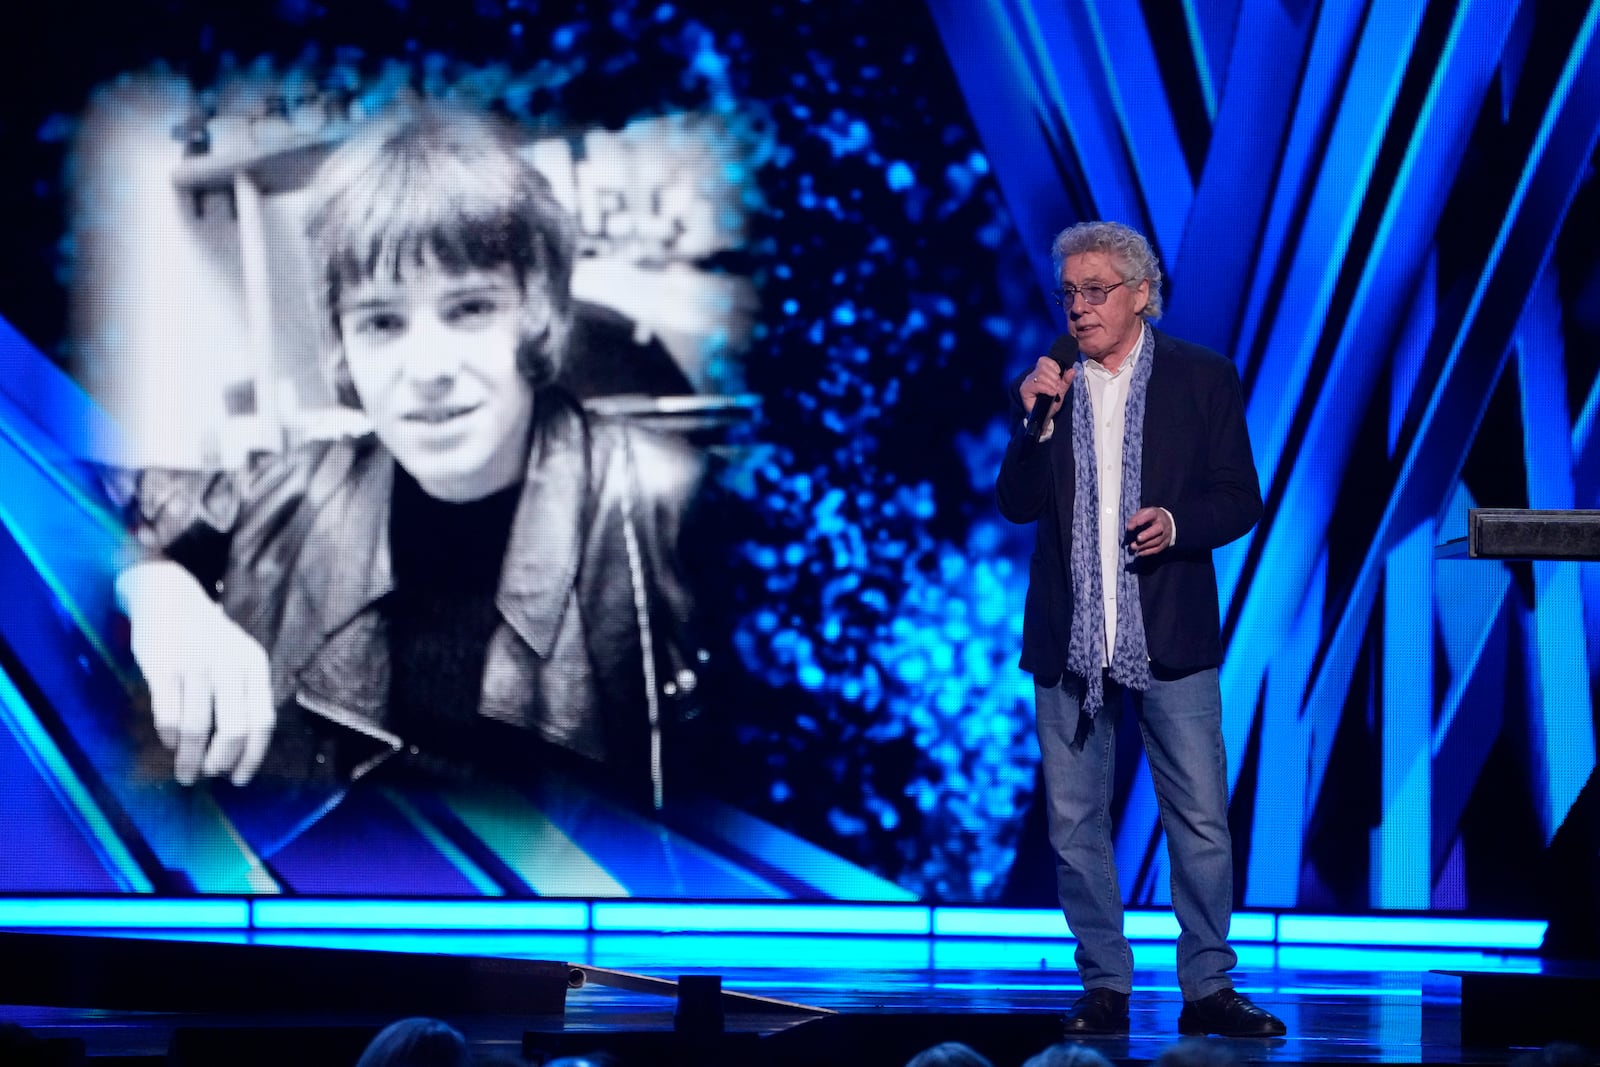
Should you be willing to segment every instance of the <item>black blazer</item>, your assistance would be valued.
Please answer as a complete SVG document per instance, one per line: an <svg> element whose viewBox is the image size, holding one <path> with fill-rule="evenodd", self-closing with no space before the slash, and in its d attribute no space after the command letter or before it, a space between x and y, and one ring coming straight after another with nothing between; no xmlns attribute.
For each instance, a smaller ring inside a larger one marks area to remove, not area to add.
<svg viewBox="0 0 1600 1067"><path fill-rule="evenodd" d="M1170 549L1135 561L1149 653L1154 668L1176 674L1220 665L1222 655L1217 586L1211 551L1249 532L1262 514L1262 498L1246 427L1240 382L1233 363L1215 351L1156 332L1144 419L1141 506L1164 506L1173 516L1178 539ZM996 483L999 512L1015 523L1038 522L1026 601L1020 667L1050 685L1064 673L1074 607L1070 571L1074 465L1071 429L1063 418L1048 442L1031 442L1019 428L1009 444ZM1010 391L1021 427L1020 377Z"/></svg>

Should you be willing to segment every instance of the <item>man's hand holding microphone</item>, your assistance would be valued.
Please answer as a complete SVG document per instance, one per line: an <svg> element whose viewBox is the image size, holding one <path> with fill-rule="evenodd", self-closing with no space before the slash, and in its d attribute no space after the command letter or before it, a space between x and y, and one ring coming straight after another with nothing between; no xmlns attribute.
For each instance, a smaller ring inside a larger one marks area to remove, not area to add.
<svg viewBox="0 0 1600 1067"><path fill-rule="evenodd" d="M1026 419L1026 432L1031 439L1039 440L1046 426L1064 404L1068 390L1076 376L1077 344L1070 335L1062 335L1053 342L1048 353L1040 357L1032 370L1023 380L1020 391L1023 405L1028 413Z"/></svg>

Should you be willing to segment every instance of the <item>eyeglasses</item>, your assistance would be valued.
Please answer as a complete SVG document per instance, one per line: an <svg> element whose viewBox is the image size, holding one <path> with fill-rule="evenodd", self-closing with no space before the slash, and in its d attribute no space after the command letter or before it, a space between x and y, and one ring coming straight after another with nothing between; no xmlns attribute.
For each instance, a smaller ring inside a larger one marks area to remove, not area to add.
<svg viewBox="0 0 1600 1067"><path fill-rule="evenodd" d="M1088 305L1097 306L1105 303L1110 292L1127 283L1119 282L1106 286L1091 285L1082 287L1067 285L1053 291L1052 295L1056 303L1066 310L1070 310L1079 294L1083 296Z"/></svg>

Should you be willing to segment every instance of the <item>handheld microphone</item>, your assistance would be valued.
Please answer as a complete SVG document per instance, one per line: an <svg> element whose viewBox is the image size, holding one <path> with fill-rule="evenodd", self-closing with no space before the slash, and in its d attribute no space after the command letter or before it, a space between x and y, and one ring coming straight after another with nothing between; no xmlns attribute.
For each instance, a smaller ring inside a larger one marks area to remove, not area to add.
<svg viewBox="0 0 1600 1067"><path fill-rule="evenodd" d="M1036 399L1034 406L1025 417L1025 434L1030 441L1038 441L1049 418L1050 411L1060 398L1041 394ZM1063 372L1072 364L1076 362L1078 354L1078 344L1071 335L1060 335L1053 341L1046 355L1060 366Z"/></svg>

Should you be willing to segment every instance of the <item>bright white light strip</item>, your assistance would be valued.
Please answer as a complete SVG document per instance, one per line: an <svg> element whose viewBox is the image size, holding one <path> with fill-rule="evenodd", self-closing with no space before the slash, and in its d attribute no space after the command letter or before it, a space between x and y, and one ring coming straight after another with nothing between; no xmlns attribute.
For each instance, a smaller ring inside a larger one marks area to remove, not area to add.
<svg viewBox="0 0 1600 1067"><path fill-rule="evenodd" d="M841 938L807 933L679 933L670 935L670 947L664 946L662 933L640 931L588 936L591 949L561 958L570 961L585 960L596 965L626 971L647 970L658 965L669 954L674 966L714 968L720 967L765 968L780 962L785 968L838 971L843 953L852 966L873 969L928 969L932 955L930 942L922 936L847 934L848 946L841 946Z"/></svg>
<svg viewBox="0 0 1600 1067"><path fill-rule="evenodd" d="M258 945L322 948L372 952L538 959L574 962L590 962L594 938L586 932L541 932L506 934L490 931L450 930L304 930L254 930L248 936L250 943Z"/></svg>
<svg viewBox="0 0 1600 1067"><path fill-rule="evenodd" d="M1065 923L1057 910L1001 909L897 905L757 904L470 900L450 901L138 898L0 898L0 928L187 929L471 930L513 934L524 931L754 933L822 933L961 938L1068 940ZM1230 941L1270 945L1473 949L1486 951L1538 949L1548 925L1544 921L1382 916L1311 916L1242 913L1233 915ZM1126 914L1125 931L1131 940L1163 942L1176 939L1177 926L1170 912L1134 911Z"/></svg>
<svg viewBox="0 0 1600 1067"><path fill-rule="evenodd" d="M1258 944L1242 943L1234 946L1239 966L1247 970L1269 970L1278 967L1278 956L1281 950L1273 944Z"/></svg>
<svg viewBox="0 0 1600 1067"><path fill-rule="evenodd" d="M94 929L139 928L183 929L194 928L244 928L248 926L249 903L241 899L101 898L25 898L21 899L0 899L0 928L90 928Z"/></svg>
<svg viewBox="0 0 1600 1067"><path fill-rule="evenodd" d="M1281 945L1300 944L1477 948L1482 949L1537 949L1542 941L1548 923L1540 920L1502 920L1361 916L1312 916L1280 915L1278 919L1278 940Z"/></svg>
<svg viewBox="0 0 1600 1067"><path fill-rule="evenodd" d="M753 932L790 933L889 934L928 936L931 932L930 908L919 906L863 906L772 904L737 905L729 904L665 904L622 902L595 902L592 906L594 931L663 931L748 933Z"/></svg>
<svg viewBox="0 0 1600 1067"><path fill-rule="evenodd" d="M1124 916L1124 934L1131 941L1176 941L1180 933L1180 928L1174 915L1170 912L1126 912Z"/></svg>
<svg viewBox="0 0 1600 1067"><path fill-rule="evenodd" d="M1070 937L1062 912L1054 909L1009 909L938 907L933 909L932 928L934 936L1004 938L1040 938L1065 939Z"/></svg>
<svg viewBox="0 0 1600 1067"><path fill-rule="evenodd" d="M576 901L436 901L259 899L253 902L252 921L257 929L422 930L489 930L511 933L534 930L580 931L589 929L589 905Z"/></svg>
<svg viewBox="0 0 1600 1067"><path fill-rule="evenodd" d="M1279 916L1270 913L1250 912L1237 912L1232 915L1229 931L1229 943L1245 943L1271 944L1279 939Z"/></svg>
<svg viewBox="0 0 1600 1067"><path fill-rule="evenodd" d="M1057 910L960 908L934 908L933 931L935 936L1005 938L1029 938L1062 939L1071 937L1062 915ZM1131 941L1176 941L1180 931L1173 913L1164 911L1128 911L1124 918L1124 933ZM1270 914L1255 913L1234 914L1230 935L1230 941L1269 943L1276 937L1276 917Z"/></svg>

